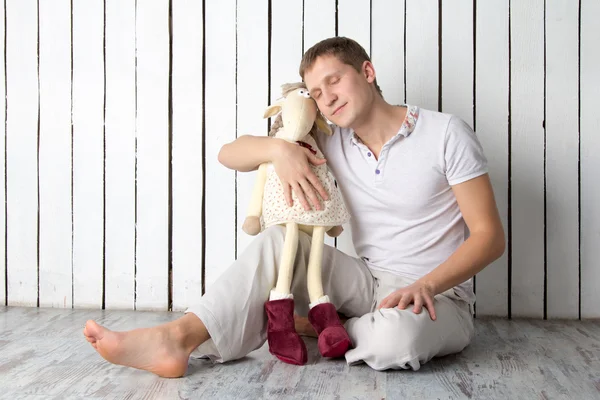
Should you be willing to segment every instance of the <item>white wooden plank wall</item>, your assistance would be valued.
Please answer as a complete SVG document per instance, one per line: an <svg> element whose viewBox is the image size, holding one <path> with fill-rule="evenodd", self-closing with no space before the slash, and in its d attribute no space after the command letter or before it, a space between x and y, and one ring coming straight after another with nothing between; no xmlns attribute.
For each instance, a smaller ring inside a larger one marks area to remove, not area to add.
<svg viewBox="0 0 600 400"><path fill-rule="evenodd" d="M73 306L78 307L101 307L103 298L103 252L104 234L103 230L104 152L104 58L103 54L104 6L102 0L74 0L73 5L73 107L72 111L73 123L73 292Z"/></svg>
<svg viewBox="0 0 600 400"><path fill-rule="evenodd" d="M41 307L70 307L72 303L72 272L71 268L72 246L71 167L71 28L70 0L61 0L52 2L44 1L39 3L39 31L40 128L39 135L39 230L39 302Z"/></svg>
<svg viewBox="0 0 600 400"><path fill-rule="evenodd" d="M545 215L544 150L545 142L544 117L544 0L536 0L525 2L510 2L510 23L510 70L509 109L510 121L509 136L510 184L509 188L510 200L509 208L511 216L509 233L510 285L509 312L511 316L522 317L526 316L543 317L545 308L545 272L546 266Z"/></svg>
<svg viewBox="0 0 600 400"><path fill-rule="evenodd" d="M170 261L168 208L169 204L169 99L169 0L161 0L150 2L137 2L136 17L137 101L137 177L137 186L136 201L137 208L136 283L136 309L164 309L168 307L169 295L168 269Z"/></svg>
<svg viewBox="0 0 600 400"><path fill-rule="evenodd" d="M172 132L172 286L178 289L172 291L173 310L183 310L202 292L203 238L202 194L203 186L203 142L202 138L203 116L203 77L201 73L203 64L203 11L201 3L193 0L171 2L172 15Z"/></svg>
<svg viewBox="0 0 600 400"><path fill-rule="evenodd" d="M136 19L135 0L106 0L105 5L105 69L106 80L105 129L105 234L105 278L104 283L105 307L112 309L133 309L135 305L135 261L136 161Z"/></svg>
<svg viewBox="0 0 600 400"><path fill-rule="evenodd" d="M509 131L508 127L509 109L508 99L509 87L509 18L498 18L499 15L507 16L509 11L509 0L477 3L475 12L476 16L475 71L474 127L485 150L489 165L489 172L502 222L508 240L508 209L508 191ZM505 251L504 255L478 274L475 280L475 291L480 294L476 306L476 312L483 314L508 315L509 303L507 299L509 291L508 258L509 251Z"/></svg>
<svg viewBox="0 0 600 400"><path fill-rule="evenodd" d="M580 25L581 32L580 49L580 133L581 165L580 195L581 204L580 211L581 231L580 235L581 267L581 318L595 318L599 317L600 291L597 286L600 281L600 228L600 189L598 174L600 167L599 155L600 151L600 115L598 111L597 99L600 92L600 53L597 45L600 41L600 30L595 16L600 15L600 2L593 0L582 0L580 16L581 20Z"/></svg>
<svg viewBox="0 0 600 400"><path fill-rule="evenodd" d="M0 201L5 205L4 212L0 211L0 260L6 260L6 227L7 223L6 216L6 185L0 184ZM0 93L4 93L0 97L0 119L6 121L6 80L0 79ZM5 262L4 271L0 271L0 299L7 301L7 269ZM5 17L6 7L0 7L0 32L2 43L5 43L6 34ZM0 129L1 134L0 139L0 155L6 154L6 123ZM6 77L5 51L0 53L0 76L4 75ZM5 178L6 183L6 158L0 164L0 176Z"/></svg>
<svg viewBox="0 0 600 400"><path fill-rule="evenodd" d="M7 254L6 260L7 270L7 305L24 306L36 306L38 302L38 155L37 147L39 111L39 89L37 51L38 41L37 2L33 0L8 0L5 7L6 17L6 113L6 199L7 217L6 226L7 238L6 242Z"/></svg>
<svg viewBox="0 0 600 400"><path fill-rule="evenodd" d="M578 3L571 0L546 2L545 36L546 50L546 146L545 165L546 187L547 287L547 313L549 318L566 318L579 313L579 260L578 153L579 149L578 102ZM573 293L566 297L564 293Z"/></svg>
<svg viewBox="0 0 600 400"><path fill-rule="evenodd" d="M182 310L195 302L254 239L241 231L256 173L231 172L216 161L221 146L244 134L266 135L269 124L262 116L265 108L280 96L280 84L299 80L298 69L303 52L323 38L339 35L355 38L373 59L379 83L387 100L395 104L407 103L458 115L475 129L487 153L491 178L509 246L505 254L476 277L477 315L547 318L600 318L600 249L600 192L596 173L600 172L600 119L597 113L600 85L600 59L596 44L600 39L600 27L593 18L600 13L598 1L474 1L462 0L442 1L296 0L219 1L5 0L0 17L7 43L0 66L1 111L6 119L0 144L3 210L0 214L0 296L7 305ZM354 255L349 225L341 237L326 242Z"/></svg>

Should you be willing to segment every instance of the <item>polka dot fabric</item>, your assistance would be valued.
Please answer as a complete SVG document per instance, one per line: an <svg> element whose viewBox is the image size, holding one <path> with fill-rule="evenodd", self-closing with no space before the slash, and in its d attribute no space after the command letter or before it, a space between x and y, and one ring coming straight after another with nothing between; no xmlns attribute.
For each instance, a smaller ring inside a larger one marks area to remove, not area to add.
<svg viewBox="0 0 600 400"><path fill-rule="evenodd" d="M318 194L317 195L323 206L323 210L306 211L292 190L293 207L289 207L286 202L283 191L283 187L274 169L273 165L269 165L263 198L262 227L264 229L277 224L283 224L290 222L312 226L334 226L341 225L349 221L350 217L341 195L326 165L315 166L311 164L311 167L323 185L330 198L324 202ZM308 136L303 140L317 151L317 156L322 158L323 154L319 150L312 136ZM312 205L309 198L308 202Z"/></svg>

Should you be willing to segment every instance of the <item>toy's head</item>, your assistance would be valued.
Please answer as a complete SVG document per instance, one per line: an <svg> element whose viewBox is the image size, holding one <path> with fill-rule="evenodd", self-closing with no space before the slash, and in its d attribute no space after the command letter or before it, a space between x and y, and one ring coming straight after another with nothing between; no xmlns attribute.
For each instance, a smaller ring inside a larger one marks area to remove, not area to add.
<svg viewBox="0 0 600 400"><path fill-rule="evenodd" d="M269 106L265 111L264 118L269 118L279 113L272 125L269 135L273 137L283 126L283 130L279 133L278 137L292 141L297 141L301 140L308 134L316 134L317 129L329 135L333 134L331 129L322 115L318 110L316 103L311 97L304 83L300 83L286 84L282 85L282 91L283 97L274 104Z"/></svg>

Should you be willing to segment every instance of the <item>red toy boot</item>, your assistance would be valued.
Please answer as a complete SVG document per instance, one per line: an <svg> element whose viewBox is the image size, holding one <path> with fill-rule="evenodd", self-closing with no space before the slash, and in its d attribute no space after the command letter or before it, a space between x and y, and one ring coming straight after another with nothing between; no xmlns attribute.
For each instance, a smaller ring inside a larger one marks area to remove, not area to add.
<svg viewBox="0 0 600 400"><path fill-rule="evenodd" d="M307 363L307 350L304 342L295 330L295 324L293 315L294 309L294 303L293 299L283 299L279 300L273 300L265 302L265 309L268 317L267 336L270 353L274 355L282 361L290 364L303 365Z"/></svg>
<svg viewBox="0 0 600 400"><path fill-rule="evenodd" d="M325 357L340 357L344 355L347 350L351 345L351 341L348 334L340 320L334 305L331 303L323 303L317 305L310 309L308 316L309 321L315 329L318 335L318 347L321 354Z"/></svg>

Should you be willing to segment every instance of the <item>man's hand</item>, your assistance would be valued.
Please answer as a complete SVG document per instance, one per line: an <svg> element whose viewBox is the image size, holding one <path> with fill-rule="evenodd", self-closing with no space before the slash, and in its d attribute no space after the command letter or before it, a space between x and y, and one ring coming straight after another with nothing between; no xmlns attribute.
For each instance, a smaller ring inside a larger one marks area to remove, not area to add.
<svg viewBox="0 0 600 400"><path fill-rule="evenodd" d="M423 307L425 307L428 311L432 320L436 320L436 316L434 306L434 291L430 286L418 281L410 285L394 292L382 300L378 309L385 308L392 308L397 306L399 309L403 310L407 308L409 304L414 304L413 312L417 314L421 313Z"/></svg>
<svg viewBox="0 0 600 400"><path fill-rule="evenodd" d="M281 140L280 146L280 150L273 159L273 164L276 172L283 186L284 194L287 204L291 207L293 204L291 191L293 190L305 210L310 211L311 207L306 198L308 198L317 210L321 210L322 206L317 195L317 192L323 200L328 200L328 195L318 178L310 167L310 163L316 166L326 163L326 160L319 158L314 155L306 148Z"/></svg>

